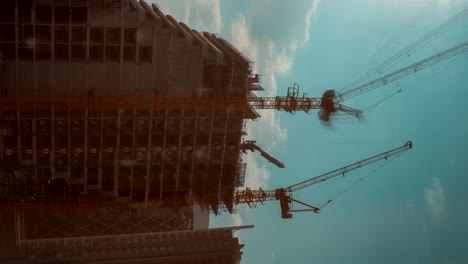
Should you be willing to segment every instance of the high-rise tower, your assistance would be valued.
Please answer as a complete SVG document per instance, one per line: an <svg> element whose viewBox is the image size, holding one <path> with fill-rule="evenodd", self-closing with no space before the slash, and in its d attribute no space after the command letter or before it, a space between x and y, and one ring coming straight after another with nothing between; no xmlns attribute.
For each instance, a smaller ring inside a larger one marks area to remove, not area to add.
<svg viewBox="0 0 468 264"><path fill-rule="evenodd" d="M221 206L232 213L234 188L243 182L245 167L240 158L240 147L244 120L259 117L255 110L203 109L164 109L101 105L93 104L94 100L112 97L113 100L148 97L193 97L232 96L241 97L252 95L252 90L259 89L258 77L251 72L251 62L224 39L214 34L194 30L163 13L157 6L134 0L7 0L0 3L0 159L1 203L4 208L17 209L15 215L17 239L26 240L142 233L194 229L194 205L217 214ZM17 101L16 108L4 107L3 101ZM76 107L76 99L84 107Z"/></svg>

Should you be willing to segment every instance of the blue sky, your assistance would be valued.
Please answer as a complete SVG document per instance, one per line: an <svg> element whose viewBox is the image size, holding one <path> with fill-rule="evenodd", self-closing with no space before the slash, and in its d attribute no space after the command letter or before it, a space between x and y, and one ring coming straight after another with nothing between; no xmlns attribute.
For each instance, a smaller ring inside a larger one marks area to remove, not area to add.
<svg viewBox="0 0 468 264"><path fill-rule="evenodd" d="M252 209L239 205L237 214L211 217L211 226L215 227L236 224L254 224L256 228L237 232L244 247L243 263L468 263L468 218L467 205L468 165L466 161L468 145L468 56L464 55L425 70L346 102L349 106L365 109L400 88L404 91L364 113L366 118L361 122L353 119L336 120L331 127L323 127L318 120L316 112L310 114L298 113L294 115L273 111L261 111L262 118L247 125L248 139L255 140L272 155L285 163L286 169L279 169L261 159L258 153L245 155L244 159L248 164L246 186L271 189L287 186L404 144L408 140L414 141L414 149L402 155L355 186L318 214L301 213L288 220L281 219L279 205L274 202ZM318 97L327 89L339 89L352 82L366 69L371 69L461 10L468 7L468 2L461 0L414 0L410 1L358 0L353 1L323 0L270 1L266 0L220 1L216 0L177 1L159 0L159 4L168 13L195 28L220 33L255 62L254 70L263 75L263 86L267 89L257 96L285 95L287 87L296 82L301 85L302 92ZM396 69L468 40L468 16L442 35L412 53L391 69ZM374 168L372 166L295 194L296 198L318 206L332 197ZM388 49L374 56L381 47L395 36L399 36ZM419 14L422 14L403 35L396 34Z"/></svg>

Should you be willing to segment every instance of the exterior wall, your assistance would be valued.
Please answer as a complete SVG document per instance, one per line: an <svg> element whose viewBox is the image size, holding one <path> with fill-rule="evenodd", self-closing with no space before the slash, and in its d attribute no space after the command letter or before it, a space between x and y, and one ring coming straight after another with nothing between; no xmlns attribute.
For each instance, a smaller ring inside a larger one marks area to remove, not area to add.
<svg viewBox="0 0 468 264"><path fill-rule="evenodd" d="M174 96L190 96L202 87L203 60L199 41L195 41L191 33L175 20L167 17L154 7L143 5L135 1L95 1L81 1L81 6L63 6L68 1L57 1L52 5L46 1L40 1L35 5L29 0L8 0L9 4L3 12L10 14L19 10L17 16L8 16L0 22L0 47L4 54L7 71L2 83L10 95L25 96L35 95L40 96L86 96L89 90L93 90L94 95L133 95L152 96L156 89L163 95ZM79 11L81 16L79 19L74 18Z"/></svg>
<svg viewBox="0 0 468 264"><path fill-rule="evenodd" d="M40 259L66 258L71 261L83 258L112 261L116 258L139 256L151 262L180 263L181 257L191 256L193 263L213 262L236 263L240 260L239 242L232 237L232 230L214 231L188 231L174 235L194 238L179 248L180 241L172 240L172 233L154 233L175 230L179 232L208 225L194 223L193 204L201 206L204 222L208 211L218 213L221 208L232 212L234 191L240 174L240 144L244 118L253 115L243 111L206 109L192 110L168 110L115 108L111 109L89 107L94 97L162 96L167 97L247 96L248 78L251 74L249 61L226 41L213 34L197 32L143 1L129 0L4 0L0 5L0 203L3 208L29 208L15 218L16 236L26 255ZM63 103L84 96L86 108L52 108L43 100L50 97L64 99ZM34 97L36 102L29 108L4 109L1 103L4 99Z"/></svg>
<svg viewBox="0 0 468 264"><path fill-rule="evenodd" d="M20 199L47 201L58 197L62 200L77 196L88 196L95 192L115 198L115 202L141 204L146 209L150 204L185 206L196 202L218 214L218 208L224 202L228 211L233 211L232 200L239 168L239 145L241 138L243 120L246 115L243 111L195 110L74 109L60 110L51 108L46 110L2 109L0 113L0 175L7 185L2 194L10 202ZM250 74L250 62L226 41L211 33L200 33L164 14L155 6L150 6L143 1L129 0L116 1L110 0L88 1L9 0L2 4L0 26L0 50L2 55L0 82L2 89L1 98L34 96L39 99L46 97L71 97L134 96L245 96L247 92L247 80Z"/></svg>

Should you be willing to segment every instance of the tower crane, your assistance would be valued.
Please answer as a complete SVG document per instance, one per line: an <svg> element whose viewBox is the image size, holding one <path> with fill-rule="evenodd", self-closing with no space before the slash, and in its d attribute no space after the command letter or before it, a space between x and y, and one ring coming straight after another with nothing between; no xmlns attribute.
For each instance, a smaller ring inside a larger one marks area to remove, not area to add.
<svg viewBox="0 0 468 264"><path fill-rule="evenodd" d="M260 188L257 190L246 189L241 191L237 191L234 198L235 204L246 204L250 207L256 207L257 203L262 203L266 201L273 201L277 200L280 202L281 212L281 217L287 219L292 217L291 213L296 212L311 211L316 213L320 212L320 208L302 202L293 198L293 192L306 188L310 186L341 175L343 176L347 173L354 170L378 161L387 159L392 156L399 154L407 150L412 149L412 142L409 141L402 146L365 159L346 166L295 184L284 188L280 188L273 190L264 190ZM305 207L304 209L293 210L293 203L299 204Z"/></svg>

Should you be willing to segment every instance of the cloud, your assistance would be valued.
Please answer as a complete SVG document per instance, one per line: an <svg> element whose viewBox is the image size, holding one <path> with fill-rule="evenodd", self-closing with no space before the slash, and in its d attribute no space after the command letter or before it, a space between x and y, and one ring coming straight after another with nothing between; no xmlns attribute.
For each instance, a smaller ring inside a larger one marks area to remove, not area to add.
<svg viewBox="0 0 468 264"><path fill-rule="evenodd" d="M291 56L288 56L284 47L276 57L276 59L272 65L273 67L273 71L276 73L284 74L291 70L292 66L292 60Z"/></svg>
<svg viewBox="0 0 468 264"><path fill-rule="evenodd" d="M183 18L183 12L185 12L185 8L189 5L189 1L178 1L158 0L144 0L148 3L156 3L161 9L164 14L168 14L176 18L177 19L181 19L182 16Z"/></svg>
<svg viewBox="0 0 468 264"><path fill-rule="evenodd" d="M235 47L241 51L251 60L255 62L259 59L258 54L258 49L259 47L258 42L252 39L249 29L246 23L246 18L242 13L237 20L231 27L231 38ZM253 71L257 71L257 64L253 64Z"/></svg>
<svg viewBox="0 0 468 264"><path fill-rule="evenodd" d="M190 16L191 12L190 14L191 9L190 2L186 2L184 13L184 22L185 24L189 24L190 22Z"/></svg>
<svg viewBox="0 0 468 264"><path fill-rule="evenodd" d="M436 217L441 217L445 210L445 197L443 189L439 179L440 178L434 177L432 179L432 184L428 187L424 189L424 195L426 202L427 205L432 214Z"/></svg>
<svg viewBox="0 0 468 264"><path fill-rule="evenodd" d="M220 0L196 0L195 2L197 7L196 12L197 15L196 20L196 24L197 28L215 33L220 33L223 26L221 17Z"/></svg>
<svg viewBox="0 0 468 264"><path fill-rule="evenodd" d="M240 215L241 214L235 213L233 214L231 214L232 224L232 226L241 226L242 224L242 219Z"/></svg>
<svg viewBox="0 0 468 264"><path fill-rule="evenodd" d="M265 164L260 165L256 158L256 153L249 153L244 156L244 160L247 164L245 181L244 185L252 189L265 188L270 177L270 173L267 169Z"/></svg>
<svg viewBox="0 0 468 264"><path fill-rule="evenodd" d="M306 24L304 36L304 39L301 45L302 46L303 46L309 41L310 37L310 29L311 19L312 17L316 12L318 6L319 0L314 0L312 1L312 5L308 10L308 11L306 15Z"/></svg>
<svg viewBox="0 0 468 264"><path fill-rule="evenodd" d="M208 31L214 33L220 33L223 27L222 20L220 0L186 0L184 1L180 0L176 1L172 0L151 0L148 2L154 2L159 5L165 14L168 14L185 23L192 26L195 25L197 30Z"/></svg>

